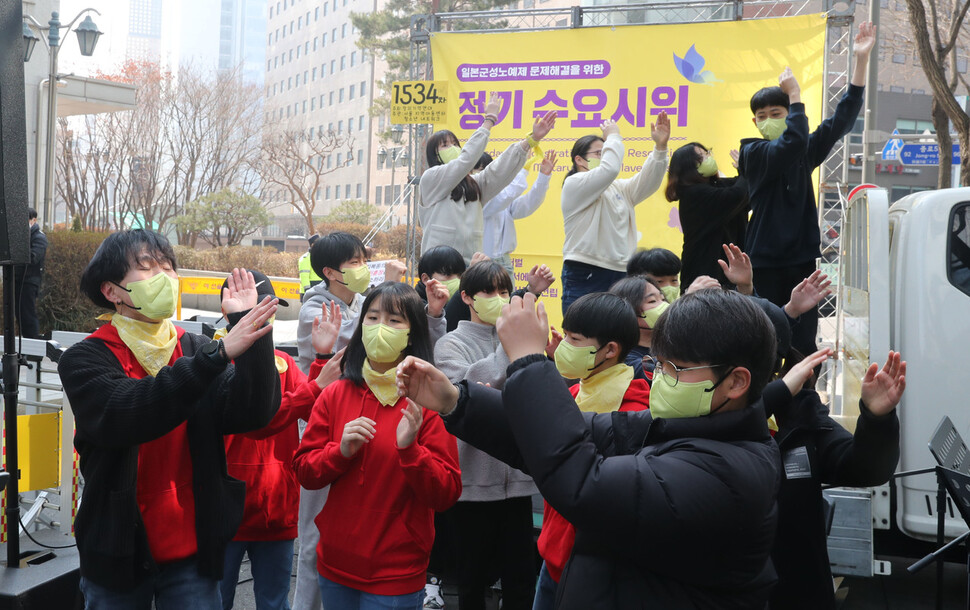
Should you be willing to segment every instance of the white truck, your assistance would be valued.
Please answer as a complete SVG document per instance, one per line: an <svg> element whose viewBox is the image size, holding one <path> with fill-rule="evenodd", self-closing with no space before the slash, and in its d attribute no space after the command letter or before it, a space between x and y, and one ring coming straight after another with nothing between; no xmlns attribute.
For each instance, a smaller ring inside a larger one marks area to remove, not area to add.
<svg viewBox="0 0 970 610"><path fill-rule="evenodd" d="M932 468L937 465L927 446L944 414L965 439L970 437L970 287L970 187L914 193L889 206L885 189L863 189L850 195L844 216L839 273L841 277L835 329L837 360L830 361L831 408L834 418L852 431L857 416L861 377L870 362L883 362L889 349L899 351L908 363L906 391L898 408L901 430L901 455L897 473ZM888 530L880 538L927 542L911 546L920 552L934 548L937 535L937 481L933 472L896 479L882 487L864 490L839 488L824 492L836 508L829 540L830 559L835 574L867 576L888 573L889 563L873 560L873 531ZM948 497L944 533L949 540L965 532L968 528Z"/></svg>

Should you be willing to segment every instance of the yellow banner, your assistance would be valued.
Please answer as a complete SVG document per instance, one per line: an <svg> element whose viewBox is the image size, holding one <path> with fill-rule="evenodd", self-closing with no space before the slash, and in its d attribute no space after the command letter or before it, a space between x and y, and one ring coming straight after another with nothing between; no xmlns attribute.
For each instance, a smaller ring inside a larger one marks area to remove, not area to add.
<svg viewBox="0 0 970 610"><path fill-rule="evenodd" d="M561 269L564 234L560 200L561 184L572 163L568 154L575 140L586 134L600 134L599 126L606 118L618 121L626 153L621 178L637 172L654 146L650 136L650 124L663 109L671 119L670 151L695 140L710 148L724 174L734 175L730 153L744 137L761 137L753 123L748 100L759 88L777 85L777 76L789 65L799 82L812 126L820 120L824 64L825 18L818 14L799 17L696 24L591 28L514 33L433 33L432 54L436 78L447 79L448 121L435 124L436 129L451 129L463 140L482 124L489 92L497 92L504 102L487 150L493 157L529 133L534 119L553 109L558 111L556 127L542 143L543 150L556 150L560 155L544 205L533 215L517 222L518 250L514 255L517 284L522 285L526 273L535 263L549 263L558 279ZM666 201L662 188L637 208L638 247L665 247L681 255L682 236L677 205ZM559 321L559 304L546 303L552 319ZM558 280L547 296L562 296ZM537 163L530 169L530 185L539 168Z"/></svg>
<svg viewBox="0 0 970 610"><path fill-rule="evenodd" d="M191 276L180 276L180 294L211 295L219 295L225 278L221 277ZM300 295L299 289L300 285L298 280L291 281L271 281L277 297L284 299L295 299L299 303Z"/></svg>
<svg viewBox="0 0 970 610"><path fill-rule="evenodd" d="M447 121L447 81L397 81L392 84L391 105L391 124L418 124L441 123Z"/></svg>

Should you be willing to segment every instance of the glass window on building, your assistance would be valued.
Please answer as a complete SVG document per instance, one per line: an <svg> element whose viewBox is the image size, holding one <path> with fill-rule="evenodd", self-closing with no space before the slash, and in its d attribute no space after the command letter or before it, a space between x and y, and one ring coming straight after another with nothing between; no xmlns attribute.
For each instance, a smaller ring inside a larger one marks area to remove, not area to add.
<svg viewBox="0 0 970 610"><path fill-rule="evenodd" d="M341 164L342 166L342 153L340 152L338 152L336 156L336 161L338 168Z"/></svg>
<svg viewBox="0 0 970 610"><path fill-rule="evenodd" d="M360 84L360 95L365 97L366 93L366 81L362 81Z"/></svg>
<svg viewBox="0 0 970 610"><path fill-rule="evenodd" d="M905 92L905 88L900 86L891 85L889 90L891 91L889 92L896 92L903 93Z"/></svg>
<svg viewBox="0 0 970 610"><path fill-rule="evenodd" d="M331 188L330 186L326 186L325 191L325 195L327 200L331 199ZM329 168L329 164L328 162L328 166Z"/></svg>
<svg viewBox="0 0 970 610"><path fill-rule="evenodd" d="M345 38L347 34L347 25L345 22L341 27L341 38Z"/></svg>
<svg viewBox="0 0 970 610"><path fill-rule="evenodd" d="M353 67L356 65L356 52L352 52L350 56L350 66Z"/></svg>
<svg viewBox="0 0 970 610"><path fill-rule="evenodd" d="M340 70L342 71L347 68L346 67L346 57L344 54L340 59Z"/></svg>
<svg viewBox="0 0 970 610"><path fill-rule="evenodd" d="M359 130L362 131L365 129L365 117L366 116L362 115L359 118Z"/></svg>
<svg viewBox="0 0 970 610"><path fill-rule="evenodd" d="M338 100L340 103L344 102L344 88L340 88L339 91Z"/></svg>
<svg viewBox="0 0 970 610"><path fill-rule="evenodd" d="M355 96L356 85L350 85L349 90L349 100L354 100Z"/></svg>
<svg viewBox="0 0 970 610"><path fill-rule="evenodd" d="M963 203L954 207L951 220L951 228L947 247L949 263L948 276L950 282L965 294L970 295L970 203Z"/></svg>
<svg viewBox="0 0 970 610"><path fill-rule="evenodd" d="M920 134L928 132L931 133L936 133L932 121L900 118L896 120L896 128L900 134Z"/></svg>
<svg viewBox="0 0 970 610"><path fill-rule="evenodd" d="M379 185L375 187L375 201L377 205L381 205L382 191L382 186Z"/></svg>
<svg viewBox="0 0 970 610"><path fill-rule="evenodd" d="M351 198L351 185L346 183L345 188L345 199L347 199Z"/></svg>
<svg viewBox="0 0 970 610"><path fill-rule="evenodd" d="M892 187L890 195L891 203L895 203L897 201L910 194L927 190L930 190L931 187L923 186L913 186L897 185Z"/></svg>
<svg viewBox="0 0 970 610"><path fill-rule="evenodd" d="M961 73L967 73L968 69L968 57L958 57L956 63L957 71Z"/></svg>
<svg viewBox="0 0 970 610"><path fill-rule="evenodd" d="M362 184L357 182L356 187L356 197L357 199L361 199L362 195Z"/></svg>

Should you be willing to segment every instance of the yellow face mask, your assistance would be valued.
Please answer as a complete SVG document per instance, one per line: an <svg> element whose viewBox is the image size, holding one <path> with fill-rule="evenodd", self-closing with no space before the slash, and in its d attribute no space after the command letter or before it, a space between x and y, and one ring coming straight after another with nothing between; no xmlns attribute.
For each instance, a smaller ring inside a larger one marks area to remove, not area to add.
<svg viewBox="0 0 970 610"><path fill-rule="evenodd" d="M453 296L458 290L460 285L460 278L456 277L442 282L448 290L449 297Z"/></svg>
<svg viewBox="0 0 970 610"><path fill-rule="evenodd" d="M175 313L179 289L179 280L171 277L166 273L161 271L150 278L143 280L129 282L127 288L115 283L128 293L132 302L132 309L136 310L145 317L156 321L171 318Z"/></svg>
<svg viewBox="0 0 970 610"><path fill-rule="evenodd" d="M363 293L368 287L370 283L370 274L368 266L365 263L357 267L343 268L340 271L343 277L342 283L352 292L357 293Z"/></svg>
<svg viewBox="0 0 970 610"><path fill-rule="evenodd" d="M382 363L387 363L396 361L408 345L409 329L398 329L380 323L362 325L362 340L367 357L375 362Z"/></svg>
<svg viewBox="0 0 970 610"><path fill-rule="evenodd" d="M476 295L473 299L473 308L483 323L494 326L501 314L503 306L508 303L508 299L498 295L491 297L480 297Z"/></svg>
<svg viewBox="0 0 970 610"><path fill-rule="evenodd" d="M565 379L578 379L582 380L588 378L597 365L596 360L596 354L600 350L592 346L578 347L563 339L555 351L554 358L557 369Z"/></svg>

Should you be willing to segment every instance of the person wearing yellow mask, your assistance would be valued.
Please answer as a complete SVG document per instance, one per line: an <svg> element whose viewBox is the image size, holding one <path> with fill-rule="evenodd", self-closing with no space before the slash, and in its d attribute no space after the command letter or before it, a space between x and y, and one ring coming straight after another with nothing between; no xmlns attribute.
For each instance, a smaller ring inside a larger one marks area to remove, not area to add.
<svg viewBox="0 0 970 610"><path fill-rule="evenodd" d="M743 244L749 207L747 183L743 177L728 178L721 173L711 150L696 141L680 146L671 156L665 195L669 202L679 202L679 214L683 236L681 283L688 287L697 277L705 275L715 278L724 289L733 289L734 285L727 279L717 261L721 253L722 244L734 243ZM738 151L731 151L733 159Z"/></svg>
<svg viewBox="0 0 970 610"><path fill-rule="evenodd" d="M665 248L655 247L651 248L638 250L629 260L626 268L628 276L643 276L655 282L663 293L666 301L671 304L679 298L681 294L680 274L682 269L681 261L675 253Z"/></svg>
<svg viewBox="0 0 970 610"><path fill-rule="evenodd" d="M457 504L446 515L452 525L457 563L457 579L459 606L463 608L484 607L487 588L500 577L502 582L502 605L507 608L532 608L536 572L533 559L531 495L538 493L530 477L459 440L458 447L462 481L462 494ZM437 366L454 382L482 383L497 388L503 387L509 361L496 334L495 323L513 291L512 280L502 264L492 260L486 260L470 266L461 277L460 296L470 312L470 320L463 320L435 345L434 355Z"/></svg>
<svg viewBox="0 0 970 610"><path fill-rule="evenodd" d="M277 301L271 298L255 305L256 282L245 270L235 269L221 303L225 312L240 316L234 328L218 341L185 332L172 323L179 291L175 255L166 237L151 231L135 230L114 232L105 239L82 274L79 288L94 304L112 311L106 324L64 353L57 368L76 420L75 442L85 483L75 525L81 572L80 586L88 608L149 608L155 600L174 607L221 607L219 589L226 546L239 527L244 507L244 484L226 477L224 435L254 431L270 423L281 403L279 377L273 364L272 325L267 323L277 311Z"/></svg>
<svg viewBox="0 0 970 610"><path fill-rule="evenodd" d="M423 304L414 289L404 284L387 282L376 287L362 303L362 315L344 355L342 378L325 388L317 400L293 463L299 481L307 490L331 486L327 502L314 520L319 531L316 568L323 607L347 610L378 607L420 608L424 597L425 576L434 535L434 512L449 509L462 492L456 441L446 432L438 415L397 394L395 366L408 355L430 359L432 348Z"/></svg>
<svg viewBox="0 0 970 610"><path fill-rule="evenodd" d="M467 264L471 264L472 254L483 250L483 235L484 227L483 206L508 186L541 141L555 125L557 111L552 110L534 122L531 132L523 139L511 145L487 168L476 175L471 174L487 145L491 130L498 121L503 102L496 93L492 93L485 108L483 123L461 147L456 136L451 131L443 130L433 133L426 143L427 168L421 176L418 215L422 230L422 252L439 245L449 245L459 251Z"/></svg>
<svg viewBox="0 0 970 610"><path fill-rule="evenodd" d="M247 492L242 524L227 548L220 590L223 607L232 607L243 556L249 555L256 606L262 608L285 608L290 588L295 538L298 533L299 486L292 465L292 459L300 440L298 420L308 421L313 404L323 388L339 378L343 351L332 357L318 356L307 375L300 371L292 357L282 350L275 350L275 368L279 375L282 397L279 411L268 426L253 433L228 435L225 439L228 475L245 482ZM318 355L331 353L341 325L340 309L332 302L326 316L313 324L312 343ZM256 292L247 306L254 306L258 300L277 297L272 282L259 270L249 270L256 284ZM241 314L222 311L229 327L216 331L216 338L223 336L238 322ZM230 277L222 286L222 294L229 288ZM290 306L285 300L278 298L280 305Z"/></svg>
<svg viewBox="0 0 970 610"><path fill-rule="evenodd" d="M432 279L437 281L447 289L449 298L453 297L459 290L460 277L467 267L465 262L460 253L452 247L443 245L434 247L427 251L422 253L418 263L418 271L419 281L415 287L419 295L427 302L427 285Z"/></svg>
<svg viewBox="0 0 970 610"><path fill-rule="evenodd" d="M570 304L586 293L607 291L612 284L624 277L627 260L635 251L638 240L635 208L661 187L667 163L667 145L670 135L670 121L663 110L650 128L654 149L638 172L628 178L619 178L624 158L624 147L618 125L609 119L601 125L602 136L588 135L576 141L570 154L573 165L563 182L561 200L565 233L562 276L563 288L562 308L564 315Z"/></svg>
<svg viewBox="0 0 970 610"><path fill-rule="evenodd" d="M749 298L730 291L706 290L683 296L661 316L654 330L653 349L661 365L651 390L649 411L582 414L559 380L560 374L544 354L550 328L543 306L529 296L513 299L496 327L511 364L503 391L465 382L455 385L430 364L409 357L397 367L400 392L442 415L449 432L532 476L544 498L576 528L575 543L557 593L558 609L619 608L764 608L775 579L770 557L777 517L775 500L782 472L779 452L768 432L764 404L787 404L792 398L781 379L767 386L776 356L773 324Z"/></svg>
<svg viewBox="0 0 970 610"><path fill-rule="evenodd" d="M646 380L648 384L652 382L654 370L653 361L650 357L653 329L660 317L670 305L660 288L654 280L641 276L632 276L619 281L611 287L610 292L625 300L637 315L639 333L638 344L631 349L625 361L635 371L635 377Z"/></svg>
<svg viewBox="0 0 970 610"><path fill-rule="evenodd" d="M863 102L869 57L876 41L876 28L871 22L861 22L853 46L854 64L847 90L832 114L810 133L807 116L800 95L800 86L790 68L785 68L778 78L778 86L760 89L751 98L752 121L763 137L743 139L740 146L739 172L748 182L752 215L748 222L744 245L754 267L754 286L757 293L780 307L786 303L792 289L815 270L821 243L813 173L856 124ZM815 352L818 316L817 308L801 318L793 338L793 346L805 355Z"/></svg>

